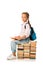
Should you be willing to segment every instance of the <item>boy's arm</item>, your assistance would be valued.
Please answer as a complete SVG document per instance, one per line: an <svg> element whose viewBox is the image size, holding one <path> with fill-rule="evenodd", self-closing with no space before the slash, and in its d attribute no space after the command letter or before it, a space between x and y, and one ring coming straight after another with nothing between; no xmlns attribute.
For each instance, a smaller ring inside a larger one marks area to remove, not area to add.
<svg viewBox="0 0 43 65"><path fill-rule="evenodd" d="M13 37L9 37L14 40L20 39L20 36L17 36Z"/></svg>
<svg viewBox="0 0 43 65"><path fill-rule="evenodd" d="M22 35L24 36L20 36L16 37L17 40L21 40L26 38L26 35Z"/></svg>
<svg viewBox="0 0 43 65"><path fill-rule="evenodd" d="M14 39L18 40L21 40L26 38L26 35L22 35L24 36L18 36L12 37L10 38L16 40Z"/></svg>

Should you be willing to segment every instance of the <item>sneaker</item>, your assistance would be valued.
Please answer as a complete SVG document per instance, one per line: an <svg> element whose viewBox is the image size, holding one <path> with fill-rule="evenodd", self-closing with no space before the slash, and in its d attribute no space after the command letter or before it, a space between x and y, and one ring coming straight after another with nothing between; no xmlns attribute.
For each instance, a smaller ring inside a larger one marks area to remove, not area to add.
<svg viewBox="0 0 43 65"><path fill-rule="evenodd" d="M7 60L12 60L16 59L16 56L15 56L12 54L8 56Z"/></svg>

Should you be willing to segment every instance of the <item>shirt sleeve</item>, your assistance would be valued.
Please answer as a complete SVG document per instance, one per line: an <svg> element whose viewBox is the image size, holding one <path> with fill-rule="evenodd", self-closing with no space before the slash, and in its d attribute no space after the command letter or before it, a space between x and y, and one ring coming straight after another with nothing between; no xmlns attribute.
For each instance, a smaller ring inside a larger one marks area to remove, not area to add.
<svg viewBox="0 0 43 65"><path fill-rule="evenodd" d="M26 29L24 34L26 35L26 38L30 36L30 28L29 24L26 24Z"/></svg>

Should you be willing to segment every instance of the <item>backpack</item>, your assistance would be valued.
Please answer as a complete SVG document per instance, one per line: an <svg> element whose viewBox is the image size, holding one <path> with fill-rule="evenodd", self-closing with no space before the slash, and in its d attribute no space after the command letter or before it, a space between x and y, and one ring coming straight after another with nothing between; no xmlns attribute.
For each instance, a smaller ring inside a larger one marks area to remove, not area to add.
<svg viewBox="0 0 43 65"><path fill-rule="evenodd" d="M30 36L30 40L36 40L36 34L33 28L34 27L31 27Z"/></svg>
<svg viewBox="0 0 43 65"><path fill-rule="evenodd" d="M31 29L29 38L31 39L29 40L33 40L31 41L36 40L36 34L33 28L33 27L30 26ZM25 24L25 28L26 30L26 26ZM25 23L28 24L30 23Z"/></svg>

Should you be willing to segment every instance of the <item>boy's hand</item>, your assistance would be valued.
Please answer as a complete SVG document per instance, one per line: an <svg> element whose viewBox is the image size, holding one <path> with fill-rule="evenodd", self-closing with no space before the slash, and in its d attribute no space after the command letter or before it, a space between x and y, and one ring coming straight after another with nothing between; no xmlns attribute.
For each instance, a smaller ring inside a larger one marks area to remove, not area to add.
<svg viewBox="0 0 43 65"><path fill-rule="evenodd" d="M21 37L20 36L16 36L15 39L20 40L21 40Z"/></svg>
<svg viewBox="0 0 43 65"><path fill-rule="evenodd" d="M15 39L15 37L10 37L11 39Z"/></svg>
<svg viewBox="0 0 43 65"><path fill-rule="evenodd" d="M11 37L11 39L16 40L21 40L20 36L14 36L16 37Z"/></svg>

